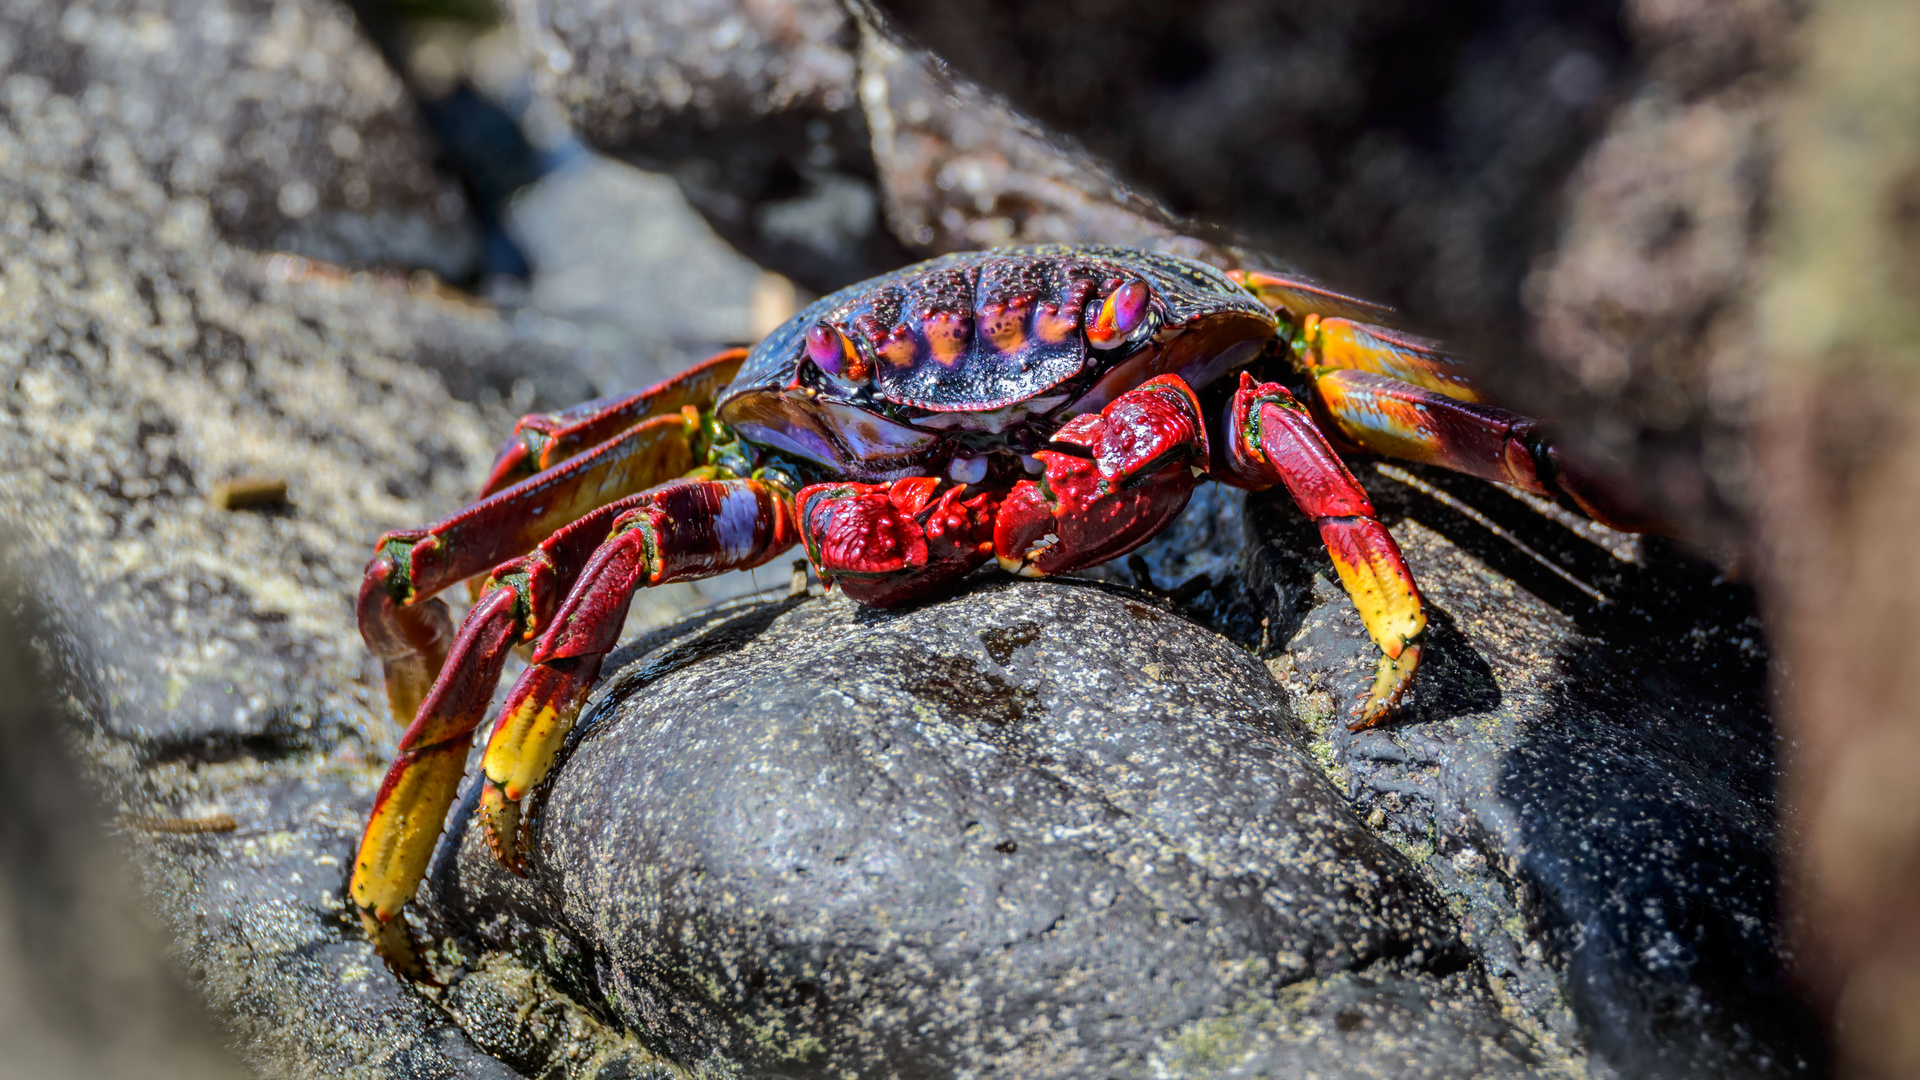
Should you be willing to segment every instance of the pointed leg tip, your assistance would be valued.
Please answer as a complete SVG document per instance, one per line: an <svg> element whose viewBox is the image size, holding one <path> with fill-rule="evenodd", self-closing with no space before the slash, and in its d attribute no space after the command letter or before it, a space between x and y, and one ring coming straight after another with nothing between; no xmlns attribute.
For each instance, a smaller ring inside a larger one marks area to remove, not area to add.
<svg viewBox="0 0 1920 1080"><path fill-rule="evenodd" d="M382 921L370 911L361 909L360 916L365 933L388 969L399 979L434 987L444 986L426 965L422 951L410 927L402 915L397 912L390 920Z"/></svg>
<svg viewBox="0 0 1920 1080"><path fill-rule="evenodd" d="M486 777L479 811L486 840L497 861L516 876L525 877L527 873L524 854L531 836L530 822L524 819L519 802L508 797L503 788L490 778Z"/></svg>
<svg viewBox="0 0 1920 1080"><path fill-rule="evenodd" d="M1360 717L1349 726L1349 731L1358 732L1378 726L1392 719L1399 703L1410 685L1422 655L1422 645L1415 640L1404 644L1398 657L1382 655L1376 670L1376 677L1370 690L1363 695L1363 703L1356 711Z"/></svg>

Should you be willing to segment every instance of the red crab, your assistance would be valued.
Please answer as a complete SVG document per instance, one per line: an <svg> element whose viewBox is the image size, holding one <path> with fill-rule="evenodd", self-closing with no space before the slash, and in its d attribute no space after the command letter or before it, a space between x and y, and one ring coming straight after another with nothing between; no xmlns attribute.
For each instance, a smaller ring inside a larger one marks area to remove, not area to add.
<svg viewBox="0 0 1920 1080"><path fill-rule="evenodd" d="M646 391L521 420L474 504L433 525L380 538L357 603L361 634L383 664L391 708L408 726L377 796L349 886L368 935L396 973L429 980L401 913L422 878L510 648L531 642L531 660L501 709L484 754L481 823L499 860L524 873L520 800L542 780L620 631L636 588L761 565L801 542L818 576L866 604L895 605L936 592L990 560L1027 577L1071 572L1124 555L1165 528L1206 478L1254 490L1282 485L1319 528L1342 582L1383 655L1355 727L1385 719L1417 670L1425 621L1418 590L1393 540L1332 445L1439 465L1571 501L1602 522L1612 518L1525 418L1481 403L1457 367L1431 343L1358 321L1384 310L1288 276L1234 272L1146 251L1075 246L972 252L921 263L822 298L750 350L728 351ZM436 592L482 573L489 575L457 634Z"/></svg>

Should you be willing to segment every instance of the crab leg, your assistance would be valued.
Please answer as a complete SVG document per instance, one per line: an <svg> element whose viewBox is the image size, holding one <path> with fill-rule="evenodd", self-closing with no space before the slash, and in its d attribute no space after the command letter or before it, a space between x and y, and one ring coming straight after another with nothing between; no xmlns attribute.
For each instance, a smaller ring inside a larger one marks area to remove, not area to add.
<svg viewBox="0 0 1920 1080"><path fill-rule="evenodd" d="M1296 366L1309 375L1319 374L1328 369L1368 372L1420 387L1462 402L1480 402L1484 397L1472 386L1466 366L1442 351L1437 342L1383 327L1343 319L1308 315L1301 321L1295 338Z"/></svg>
<svg viewBox="0 0 1920 1080"><path fill-rule="evenodd" d="M1533 419L1492 406L1470 403L1391 378L1358 370L1323 371L1314 381L1315 400L1332 430L1359 449L1409 461L1431 464L1545 495L1564 495L1595 521L1623 531L1643 531L1650 524L1582 471L1574 470L1546 440Z"/></svg>
<svg viewBox="0 0 1920 1080"><path fill-rule="evenodd" d="M1527 418L1492 406L1464 402L1384 376L1357 370L1325 370L1313 383L1315 401L1330 423L1326 426L1357 448L1399 459L1435 465L1542 494L1550 493L1543 481L1535 424Z"/></svg>
<svg viewBox="0 0 1920 1080"><path fill-rule="evenodd" d="M522 416L504 445L478 495L482 499L584 451L651 417L677 415L685 407L707 408L736 374L749 351L738 347L720 353L653 387L627 395L600 399L553 413Z"/></svg>
<svg viewBox="0 0 1920 1080"><path fill-rule="evenodd" d="M761 565L789 548L797 539L791 495L760 480L687 480L664 485L645 494L615 520L607 538L591 556L534 650L531 666L522 673L502 707L484 755L480 813L489 841L503 865L523 874L525 842L521 832L520 799L544 777L589 692L606 654L614 647L636 589Z"/></svg>
<svg viewBox="0 0 1920 1080"><path fill-rule="evenodd" d="M1425 619L1418 590L1393 539L1377 519L1369 499L1317 429L1307 411L1279 384L1259 384L1243 371L1229 413L1229 443L1225 455L1234 483L1256 490L1284 484L1302 511L1315 520L1342 582L1369 633L1383 654L1354 730L1383 721L1409 684L1420 658Z"/></svg>
<svg viewBox="0 0 1920 1080"><path fill-rule="evenodd" d="M1228 276L1252 293L1266 306L1293 321L1310 314L1380 319L1393 316L1394 308L1338 292L1309 279L1296 275L1270 271L1237 269L1228 271Z"/></svg>
<svg viewBox="0 0 1920 1080"><path fill-rule="evenodd" d="M358 620L364 640L382 662L391 709L402 722L412 719L443 662L451 625L443 603L430 598L441 590L523 552L598 507L687 472L693 466L699 427L698 412L690 405L677 414L649 418L553 468L545 470L424 529L395 531L382 536L366 569L358 603Z"/></svg>
<svg viewBox="0 0 1920 1080"><path fill-rule="evenodd" d="M398 914L422 879L447 811L455 795L475 729L484 718L510 649L538 632L617 518L649 497L642 493L603 507L546 538L533 552L495 568L447 652L447 660L404 735L374 803L356 860L349 888L366 931L392 968L415 979L431 981Z"/></svg>

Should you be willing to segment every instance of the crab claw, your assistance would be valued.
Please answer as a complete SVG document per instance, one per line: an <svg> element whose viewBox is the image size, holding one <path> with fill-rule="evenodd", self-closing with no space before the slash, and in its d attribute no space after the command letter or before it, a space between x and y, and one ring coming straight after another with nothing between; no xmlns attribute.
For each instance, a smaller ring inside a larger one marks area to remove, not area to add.
<svg viewBox="0 0 1920 1080"><path fill-rule="evenodd" d="M991 526L999 497L993 492L971 492L965 484L940 490L941 482L935 477L910 477L887 484L834 483L811 486L798 493L801 529L808 553L822 579L836 582L851 598L880 607L900 603L967 574L991 556Z"/></svg>
<svg viewBox="0 0 1920 1080"><path fill-rule="evenodd" d="M1046 467L1041 481L1022 480L1010 491L997 516L994 533L995 552L1003 568L1024 576L1045 576L1087 567L1121 556L1160 532L1185 506L1208 462L1208 445L1199 407L1190 388L1176 376L1165 374L1119 396L1098 414L1085 414L1067 423L1053 437L1055 448L1034 454Z"/></svg>

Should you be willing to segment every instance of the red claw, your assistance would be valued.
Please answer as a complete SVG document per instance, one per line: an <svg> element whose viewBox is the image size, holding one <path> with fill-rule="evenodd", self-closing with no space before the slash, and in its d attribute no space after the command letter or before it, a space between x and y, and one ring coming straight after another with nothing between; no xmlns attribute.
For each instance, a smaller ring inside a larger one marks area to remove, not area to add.
<svg viewBox="0 0 1920 1080"><path fill-rule="evenodd" d="M1125 554L1161 531L1184 507L1208 460L1208 444L1197 401L1183 380L1168 374L1121 395L1100 412L1075 418L1055 433L1053 444L1087 451L1085 456L1064 450L1043 450L1034 455L1045 464L1044 480L1017 483L1003 504L994 531L995 552L1003 567L1026 576L1043 576L1088 567Z"/></svg>
<svg viewBox="0 0 1920 1080"><path fill-rule="evenodd" d="M964 484L940 491L941 480L923 475L886 484L828 483L803 489L797 498L801 529L810 556L821 579L835 582L853 599L878 606L890 606L920 596L977 568L991 555L991 525L1000 500L998 492L974 492Z"/></svg>

